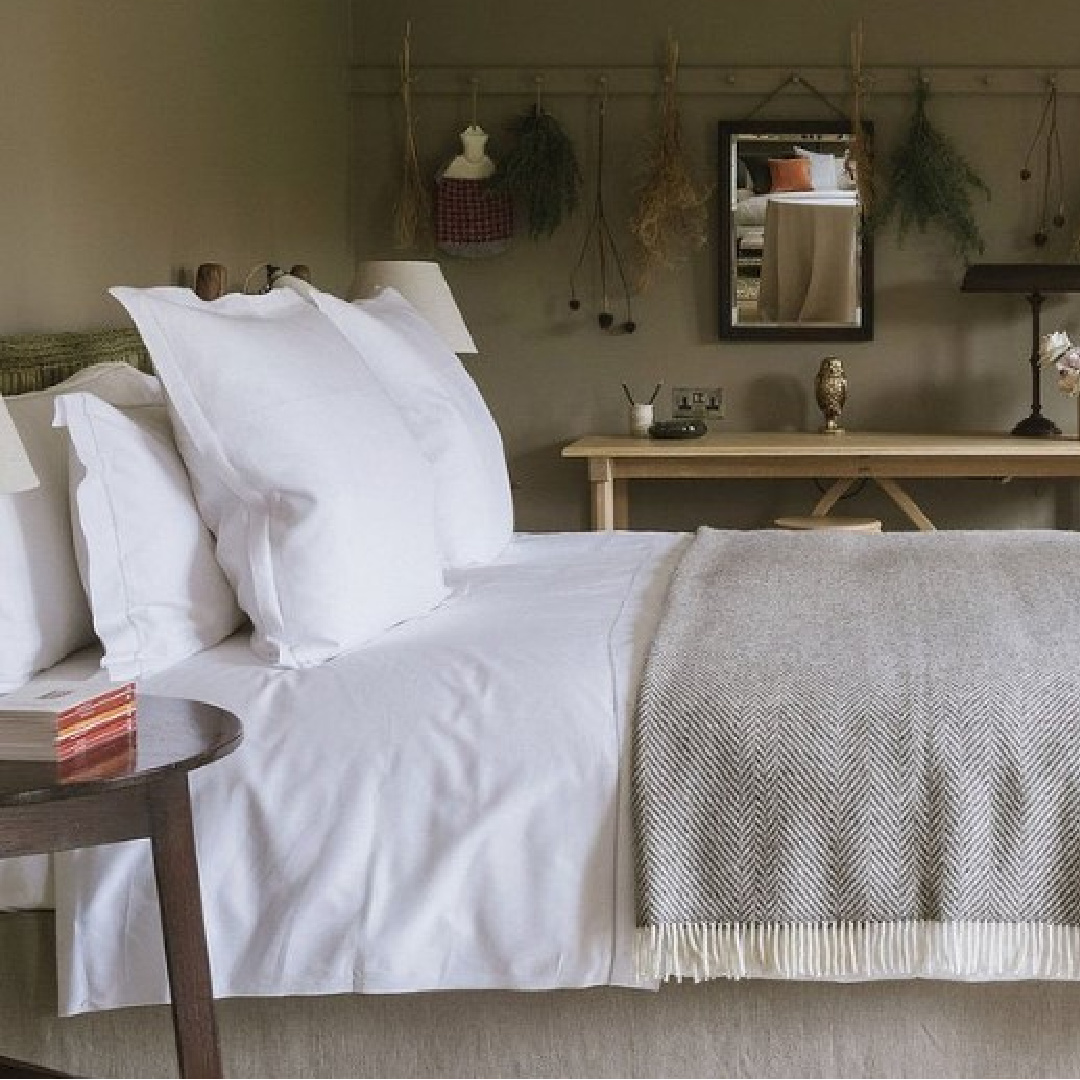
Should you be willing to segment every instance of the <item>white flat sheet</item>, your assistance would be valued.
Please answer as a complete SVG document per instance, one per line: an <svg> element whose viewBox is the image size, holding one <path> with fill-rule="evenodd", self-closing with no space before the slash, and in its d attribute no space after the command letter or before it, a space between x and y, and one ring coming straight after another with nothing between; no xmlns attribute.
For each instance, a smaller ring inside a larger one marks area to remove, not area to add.
<svg viewBox="0 0 1080 1080"><path fill-rule="evenodd" d="M633 985L633 892L626 776L633 696L671 570L685 541L679 534L609 533L519 535L496 565L459 573L451 599L430 616L400 626L372 645L309 671L274 670L259 663L240 635L140 684L145 692L201 699L233 710L244 721L245 741L237 752L191 776L193 807L215 993L221 997L463 988L539 989L607 984ZM168 1000L148 842L137 841L57 856L57 914L61 1012L69 1013Z"/></svg>

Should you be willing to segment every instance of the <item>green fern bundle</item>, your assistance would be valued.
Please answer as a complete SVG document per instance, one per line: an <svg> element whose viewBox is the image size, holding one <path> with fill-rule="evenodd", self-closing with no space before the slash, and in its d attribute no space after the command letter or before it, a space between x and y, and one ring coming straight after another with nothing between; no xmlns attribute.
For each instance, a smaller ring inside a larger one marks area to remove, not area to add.
<svg viewBox="0 0 1080 1080"><path fill-rule="evenodd" d="M534 239L551 235L578 206L582 179L573 143L558 121L538 104L512 122L510 129L515 138L513 146L500 163L499 170L492 178L492 187L508 192L517 204L523 208L530 236Z"/></svg>
<svg viewBox="0 0 1080 1080"><path fill-rule="evenodd" d="M989 200L990 190L955 148L951 141L932 126L926 111L926 101L929 94L928 84L921 78L916 85L913 116L906 138L893 152L889 161L885 191L875 207L872 221L875 226L885 223L894 213L898 216L898 235L901 242L913 225L923 233L933 224L949 235L955 255L964 259L985 249L973 209L972 196L974 191L982 192Z"/></svg>

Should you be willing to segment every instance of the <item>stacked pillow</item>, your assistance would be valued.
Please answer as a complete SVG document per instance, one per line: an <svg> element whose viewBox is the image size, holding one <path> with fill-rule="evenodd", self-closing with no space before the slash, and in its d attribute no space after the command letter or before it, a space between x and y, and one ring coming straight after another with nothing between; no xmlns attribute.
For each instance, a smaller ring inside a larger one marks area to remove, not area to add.
<svg viewBox="0 0 1080 1080"><path fill-rule="evenodd" d="M165 388L177 439L202 517L216 537L216 556L253 626L253 647L267 661L292 668L313 665L366 642L399 622L426 614L446 597L443 569L493 560L511 538L512 512L501 438L488 410L461 364L417 313L396 293L354 306L310 289L303 295L288 288L257 296L232 294L207 304L185 289L116 289L111 291L126 307L142 334Z"/></svg>
<svg viewBox="0 0 1080 1080"><path fill-rule="evenodd" d="M55 402L63 393L84 392L119 406L134 406L161 401L158 381L123 363L106 363L85 370L49 390L7 398L9 410L40 482L37 489L0 497L0 552L4 581L0 594L0 692L11 690L95 639L90 610L82 588L75 556L68 493L68 450L64 434L51 428Z"/></svg>
<svg viewBox="0 0 1080 1080"><path fill-rule="evenodd" d="M71 446L70 481L75 521L75 551L83 586L90 603L95 631L104 648L103 664L114 680L132 679L161 669L221 641L240 625L242 618L232 590L215 558L213 539L195 508L189 477L178 453L160 389L156 403L121 409L88 392L64 393L57 398L56 422L67 429Z"/></svg>
<svg viewBox="0 0 1080 1080"><path fill-rule="evenodd" d="M117 362L92 367L48 391L8 398L10 410L41 483L37 490L0 499L0 545L9 584L0 596L0 692L8 691L97 637L104 648L103 664L115 679L137 678L217 643L250 617L253 648L268 661L286 667L306 667L363 644L402 620L422 616L445 599L444 569L492 561L513 532L512 509L501 436L475 385L453 353L402 296L388 289L373 300L350 304L308 287L256 296L231 295L207 304L183 288L113 289L141 331L162 381Z"/></svg>
<svg viewBox="0 0 1080 1080"><path fill-rule="evenodd" d="M393 288L382 288L373 299L346 302L293 277L279 279L278 286L290 288L313 303L343 333L395 406L432 469L435 481L436 530L444 563L451 568L491 562L508 543L513 527L513 510L501 436L483 398L459 360L425 319Z"/></svg>

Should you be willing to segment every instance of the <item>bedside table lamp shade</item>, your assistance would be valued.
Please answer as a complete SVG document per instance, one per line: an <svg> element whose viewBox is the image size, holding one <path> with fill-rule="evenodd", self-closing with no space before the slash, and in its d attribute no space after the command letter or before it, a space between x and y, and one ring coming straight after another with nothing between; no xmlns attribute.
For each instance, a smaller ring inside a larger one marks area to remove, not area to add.
<svg viewBox="0 0 1080 1080"><path fill-rule="evenodd" d="M27 490L37 487L39 482L27 455L4 400L0 396L0 493L13 493Z"/></svg>
<svg viewBox="0 0 1080 1080"><path fill-rule="evenodd" d="M364 262L359 265L352 291L353 299L369 299L379 287L391 287L401 294L431 325L455 353L477 353L476 347L438 263L430 261L389 260Z"/></svg>
<svg viewBox="0 0 1080 1080"><path fill-rule="evenodd" d="M1032 405L1030 415L1019 422L1012 430L1013 435L1042 437L1060 434L1060 429L1048 418L1041 414L1040 377L1040 310L1046 294L1080 292L1080 265L1040 263L986 264L969 265L961 286L961 291L1024 294L1032 309L1032 345L1030 357Z"/></svg>

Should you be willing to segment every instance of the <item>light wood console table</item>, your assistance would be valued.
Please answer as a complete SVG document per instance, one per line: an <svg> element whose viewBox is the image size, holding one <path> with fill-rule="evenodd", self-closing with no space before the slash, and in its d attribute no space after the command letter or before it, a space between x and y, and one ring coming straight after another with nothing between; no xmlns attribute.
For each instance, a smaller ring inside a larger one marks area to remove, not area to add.
<svg viewBox="0 0 1080 1080"><path fill-rule="evenodd" d="M1075 438L1023 438L1006 435L951 434L849 433L838 435L757 432L741 434L720 434L685 440L595 435L579 439L563 448L562 456L587 460L594 531L628 527L628 482L634 480L741 478L811 478L833 481L811 512L824 515L856 481L866 478L880 486L919 530L934 530L934 525L898 481L905 479L924 478L1031 477L1080 479L1080 441Z"/></svg>

